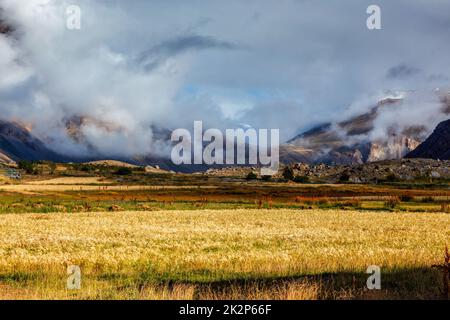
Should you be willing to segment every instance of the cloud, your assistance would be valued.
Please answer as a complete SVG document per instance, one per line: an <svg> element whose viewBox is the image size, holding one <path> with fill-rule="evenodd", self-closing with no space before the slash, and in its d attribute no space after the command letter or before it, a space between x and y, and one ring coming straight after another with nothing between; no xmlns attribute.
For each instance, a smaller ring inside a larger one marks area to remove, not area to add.
<svg viewBox="0 0 450 320"><path fill-rule="evenodd" d="M32 71L24 62L18 59L18 50L8 41L6 37L0 36L0 68L1 72L0 77L0 91L7 90L11 88L20 83L22 83L27 80L30 76Z"/></svg>
<svg viewBox="0 0 450 320"><path fill-rule="evenodd" d="M169 40L159 45L152 51L168 53L166 54L171 55L175 55L190 50L218 49L224 49L229 50L237 48L237 45L225 41L221 41L208 36L192 35L187 36L183 36L173 40Z"/></svg>
<svg viewBox="0 0 450 320"><path fill-rule="evenodd" d="M400 64L389 69L387 73L387 78L392 79L405 78L414 76L422 72L421 71L421 70L417 68L404 64Z"/></svg>
<svg viewBox="0 0 450 320"><path fill-rule="evenodd" d="M147 72L152 71L168 59L187 52L198 50L206 50L210 49L225 50L233 50L238 48L238 45L219 40L209 36L191 35L186 36L181 36L175 39L170 39L138 55L134 62L141 68L145 69Z"/></svg>
<svg viewBox="0 0 450 320"><path fill-rule="evenodd" d="M66 119L79 116L115 123L121 129L109 131L93 122L81 127L88 145L93 145L99 153L128 155L163 152L160 143L155 143L153 128L190 128L194 120L203 120L207 126L222 128L238 126L242 123L261 128L279 128L285 140L315 124L336 120L366 111L380 99L394 92L417 90L433 92L436 87L448 87L450 56L445 53L450 51L448 14L450 3L434 0L425 2L418 0L378 1L382 14L382 30L369 31L366 27L366 10L371 1L362 0L336 1L255 0L243 1L173 1L29 0L0 0L5 22L14 28L13 36L0 35L0 110L4 118L20 119L33 124L34 132L51 143L54 149L65 152L90 154L92 150L66 136ZM395 117L411 119L406 123L422 123L424 113L429 112L430 127L442 116L434 106L421 109L417 102L417 111L410 115L406 106ZM80 5L82 12L82 29L75 31L67 30L65 9L69 5Z"/></svg>

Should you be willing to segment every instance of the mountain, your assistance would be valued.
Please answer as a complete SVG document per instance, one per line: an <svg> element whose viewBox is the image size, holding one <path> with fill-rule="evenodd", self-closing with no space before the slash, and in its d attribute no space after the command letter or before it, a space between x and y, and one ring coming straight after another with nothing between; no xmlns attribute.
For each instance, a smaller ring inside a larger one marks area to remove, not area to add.
<svg viewBox="0 0 450 320"><path fill-rule="evenodd" d="M399 128L388 128L381 138L372 139L371 134L375 128L379 117L386 111L399 106L404 102L404 98L386 98L369 108L367 112L351 117L346 120L321 124L297 136L280 146L280 159L282 163L299 163L337 165L352 165L385 160L399 159L407 155L413 157L448 158L448 134L445 140L445 124L441 125L431 137L416 152L412 152L424 141L429 133L426 124ZM63 123L66 135L75 143L85 147L89 152L89 157L76 157L58 154L50 149L51 140L41 140L35 136L25 127L16 122L0 120L0 162L8 162L20 160L48 160L60 162L83 162L108 159L122 161L138 165L146 165L157 166L163 169L184 172L206 171L212 167L205 165L191 165L177 166L173 164L168 155L164 157L158 151L151 154L137 154L133 156L114 157L102 154L95 146L90 144L84 133L84 127L93 127L105 132L120 132L127 130L119 124L104 121L85 116L75 116L64 119ZM169 146L171 129L151 127L153 135L153 142L158 146ZM450 115L450 94L443 94L441 98L443 115ZM435 138L436 134L442 138Z"/></svg>
<svg viewBox="0 0 450 320"><path fill-rule="evenodd" d="M32 135L28 129L18 123L0 120L0 162L8 162L22 160L42 160L63 161L67 161L68 158L51 151L43 142L33 135Z"/></svg>
<svg viewBox="0 0 450 320"><path fill-rule="evenodd" d="M450 119L439 124L431 135L421 144L413 151L406 155L406 158L422 158L431 159L450 160Z"/></svg>
<svg viewBox="0 0 450 320"><path fill-rule="evenodd" d="M282 162L289 163L293 162L318 163L323 163L331 165L340 165L359 164L384 160L399 159L416 148L424 140L427 131L425 126L412 126L399 131L393 128L389 129L385 138L381 139L370 140L369 134L374 128L374 122L381 113L388 108L394 108L402 102L403 98L387 98L380 101L367 112L350 118L344 121L333 123L325 123L317 126L293 138L280 148L280 157Z"/></svg>

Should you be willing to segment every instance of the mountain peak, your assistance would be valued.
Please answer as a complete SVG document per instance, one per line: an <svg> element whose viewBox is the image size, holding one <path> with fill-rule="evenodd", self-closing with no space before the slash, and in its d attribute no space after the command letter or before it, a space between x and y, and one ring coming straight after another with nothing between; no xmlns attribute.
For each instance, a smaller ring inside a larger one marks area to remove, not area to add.
<svg viewBox="0 0 450 320"><path fill-rule="evenodd" d="M405 157L410 158L424 158L446 160L450 160L450 118L449 120L444 121L439 124L431 135L421 144L417 148L411 152Z"/></svg>

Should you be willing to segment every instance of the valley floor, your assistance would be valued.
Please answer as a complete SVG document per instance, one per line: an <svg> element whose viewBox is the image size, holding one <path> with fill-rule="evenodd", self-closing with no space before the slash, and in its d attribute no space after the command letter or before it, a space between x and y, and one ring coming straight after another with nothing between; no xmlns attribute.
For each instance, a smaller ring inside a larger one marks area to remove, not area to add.
<svg viewBox="0 0 450 320"><path fill-rule="evenodd" d="M444 258L446 245L450 245L450 190L447 180L385 183L379 184L325 184L297 183L281 179L250 179L240 176L219 177L203 174L181 174L153 172L139 168L122 168L75 164L54 165L36 163L31 174L20 168L20 179L8 178L0 184L0 299L407 299L446 299L449 285L444 272L450 269ZM378 266L381 270L381 290L367 290L368 266ZM77 280L81 280L80 289L71 289Z"/></svg>

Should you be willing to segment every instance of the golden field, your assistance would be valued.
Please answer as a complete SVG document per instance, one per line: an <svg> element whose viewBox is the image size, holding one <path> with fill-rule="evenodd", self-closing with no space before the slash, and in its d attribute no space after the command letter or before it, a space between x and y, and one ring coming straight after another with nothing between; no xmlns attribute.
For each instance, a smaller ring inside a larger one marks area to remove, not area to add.
<svg viewBox="0 0 450 320"><path fill-rule="evenodd" d="M268 209L238 209L234 210L180 210L140 212L129 211L123 212L28 214L2 214L0 221L0 299L272 299L439 298L442 283L440 270L431 266L443 263L444 249L450 242L450 215L445 213L387 212L379 211ZM365 290L366 270L369 265L379 265L382 272L382 290L376 292ZM82 272L82 286L80 290L66 290L66 268L70 265L79 265Z"/></svg>

